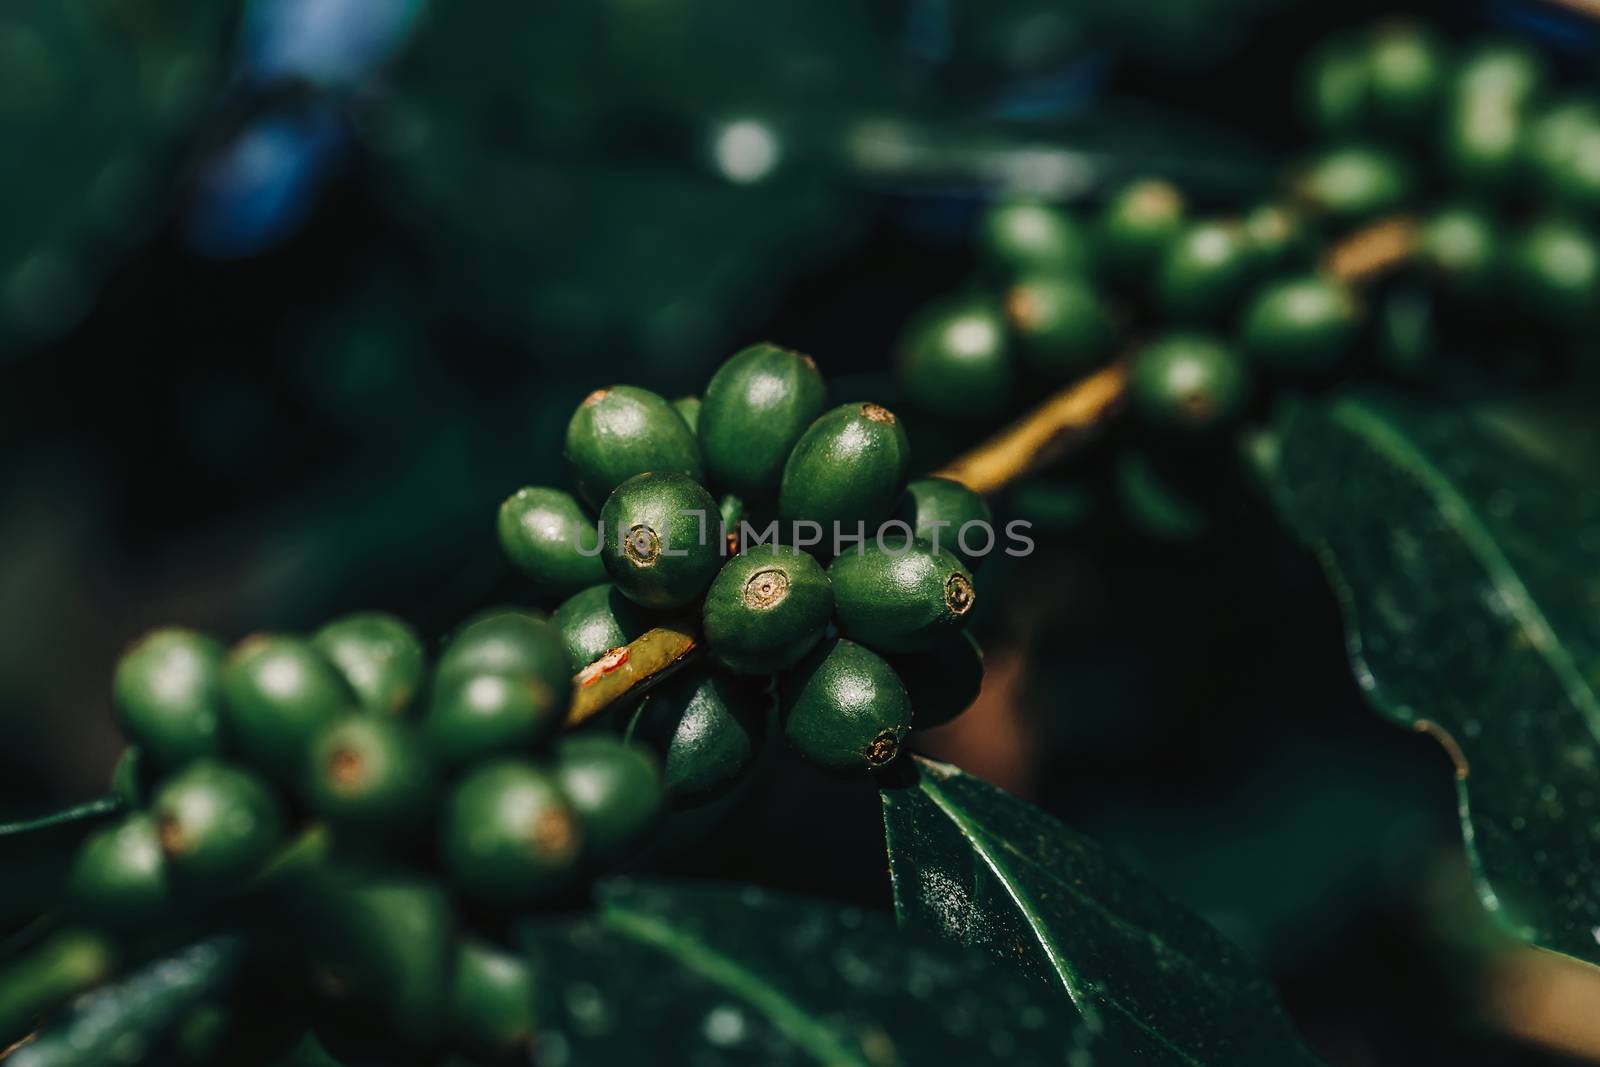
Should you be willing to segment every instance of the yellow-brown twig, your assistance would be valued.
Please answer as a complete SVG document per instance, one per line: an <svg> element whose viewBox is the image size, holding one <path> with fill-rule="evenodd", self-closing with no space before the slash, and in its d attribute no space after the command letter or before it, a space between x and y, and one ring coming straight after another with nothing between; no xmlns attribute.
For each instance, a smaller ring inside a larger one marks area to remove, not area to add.
<svg viewBox="0 0 1600 1067"><path fill-rule="evenodd" d="M1120 360L1055 393L1022 418L936 473L984 494L995 493L1019 477L1057 459L1108 422L1120 406L1127 389L1126 363ZM623 697L639 694L694 658L700 652L700 636L692 621L680 621L650 630L630 644L611 651L578 673L575 679L575 694L564 725L569 728L581 725ZM1370 279L1405 260L1415 247L1415 226L1408 219L1398 218L1378 222L1348 237L1331 250L1325 265L1330 272L1353 284Z"/></svg>
<svg viewBox="0 0 1600 1067"><path fill-rule="evenodd" d="M1087 439L1115 415L1127 390L1126 364L1119 361L1055 393L1006 429L937 471L937 475L961 482L980 494L993 494L1024 475L1064 456L1074 444ZM1341 241L1328 253L1324 269L1350 284L1364 283L1405 261L1414 251L1417 238L1415 222L1406 217L1396 217L1372 224Z"/></svg>
<svg viewBox="0 0 1600 1067"><path fill-rule="evenodd" d="M1103 424L1119 406L1126 392L1127 374L1125 364L1119 361L1060 391L994 437L934 473L939 476L960 482L974 491L986 495L997 491L1021 475L1060 457L1074 444Z"/></svg>

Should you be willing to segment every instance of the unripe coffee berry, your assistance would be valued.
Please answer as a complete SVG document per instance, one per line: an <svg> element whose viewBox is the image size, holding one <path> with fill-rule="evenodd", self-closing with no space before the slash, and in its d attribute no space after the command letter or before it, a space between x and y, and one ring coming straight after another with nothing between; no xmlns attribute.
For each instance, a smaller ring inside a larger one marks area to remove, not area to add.
<svg viewBox="0 0 1600 1067"><path fill-rule="evenodd" d="M134 813L95 831L81 844L66 882L67 901L73 912L94 923L120 928L134 928L163 916L172 907L173 895L155 819L144 813Z"/></svg>
<svg viewBox="0 0 1600 1067"><path fill-rule="evenodd" d="M440 853L453 884L471 901L487 908L510 909L536 904L565 890L575 875L581 851L581 831L569 801L549 774L516 760L502 760L483 765L459 783L448 798L444 815Z"/></svg>
<svg viewBox="0 0 1600 1067"><path fill-rule="evenodd" d="M647 695L629 725L627 739L647 745L660 759L665 797L674 808L696 807L722 796L738 782L755 759L766 731L767 703L759 687L747 681L711 672L688 670L668 680Z"/></svg>
<svg viewBox="0 0 1600 1067"><path fill-rule="evenodd" d="M1499 262L1500 239L1490 215L1470 207L1453 207L1436 212L1423 226L1420 236L1419 257L1446 289L1454 295L1468 298L1489 296L1500 279Z"/></svg>
<svg viewBox="0 0 1600 1067"><path fill-rule="evenodd" d="M853 534L858 522L870 526L887 517L895 506L905 482L910 455L909 441L900 420L888 409L873 403L850 403L836 407L817 419L799 440L785 465L779 503L780 517L787 522L814 522L822 528L825 539L833 533L835 524Z"/></svg>
<svg viewBox="0 0 1600 1067"><path fill-rule="evenodd" d="M1336 225L1353 225L1399 209L1411 191L1412 179L1404 164L1394 155L1374 148L1351 146L1328 151L1312 161L1303 171L1297 184L1298 191L1312 208L1326 215Z"/></svg>
<svg viewBox="0 0 1600 1067"><path fill-rule="evenodd" d="M1141 348L1131 359L1129 378L1130 403L1146 423L1158 429L1187 433L1208 431L1235 420L1248 403L1250 388L1249 374L1239 354L1209 334L1188 332L1169 334Z"/></svg>
<svg viewBox="0 0 1600 1067"><path fill-rule="evenodd" d="M311 642L340 672L354 692L363 711L401 717L411 707L427 671L426 657L420 638L410 626L394 616L378 612L362 612L343 617L322 627L313 635Z"/></svg>
<svg viewBox="0 0 1600 1067"><path fill-rule="evenodd" d="M571 494L550 488L524 487L503 502L499 510L497 526L501 547L512 564L535 583L540 592L555 597L565 596L606 579L606 572L600 556L600 537L594 523Z"/></svg>
<svg viewBox="0 0 1600 1067"><path fill-rule="evenodd" d="M1006 319L1023 363L1035 372L1055 382L1074 378L1102 362L1110 350L1113 332L1111 318L1104 297L1084 278L1068 275L1029 274L1020 278L1007 291L1004 302Z"/></svg>
<svg viewBox="0 0 1600 1067"><path fill-rule="evenodd" d="M789 546L761 544L729 560L718 573L706 595L703 610L703 631L709 656L720 666L740 674L772 674L793 665L820 640L835 606L830 580L813 556Z"/></svg>
<svg viewBox="0 0 1600 1067"><path fill-rule="evenodd" d="M283 839L284 823L280 804L264 784L252 774L215 760L203 759L192 763L167 781L156 793L151 808L167 868L182 883L213 890L227 887L259 869Z"/></svg>
<svg viewBox="0 0 1600 1067"><path fill-rule="evenodd" d="M1291 375L1321 375L1335 368L1344 358L1354 339L1359 323L1359 307L1346 285L1330 277L1310 275L1272 282L1259 291L1245 310L1240 338L1253 362L1273 372Z"/></svg>
<svg viewBox="0 0 1600 1067"><path fill-rule="evenodd" d="M373 716L355 716L327 727L313 740L308 761L306 795L308 807L338 829L386 837L409 835L432 804L435 786L434 771L420 740L409 725Z"/></svg>
<svg viewBox="0 0 1600 1067"><path fill-rule="evenodd" d="M703 481L703 467L698 441L675 408L658 394L630 386L617 386L592 392L575 411L566 432L566 455L581 497L593 508L600 508L614 489L628 479L644 472L679 474L696 481Z"/></svg>
<svg viewBox="0 0 1600 1067"><path fill-rule="evenodd" d="M1090 266L1091 254L1089 239L1072 215L1057 207L1036 201L1014 200L993 205L984 215L979 228L979 251L993 274L1002 279L1014 274L1036 271L1058 273L1086 271Z"/></svg>
<svg viewBox="0 0 1600 1067"><path fill-rule="evenodd" d="M156 764L173 768L192 759L220 753L222 745L223 696L221 683L223 650L215 640L192 631L174 628L154 631L144 636L124 654L117 667L114 683L115 704L125 733Z"/></svg>
<svg viewBox="0 0 1600 1067"><path fill-rule="evenodd" d="M357 695L332 663L305 639L283 635L256 635L241 642L230 654L223 669L222 682L226 700L226 722L231 745L250 765L289 785L298 786L303 769L305 753L312 737L323 727L358 708Z"/></svg>
<svg viewBox="0 0 1600 1067"><path fill-rule="evenodd" d="M1533 225L1513 239L1506 256L1508 274L1519 302L1531 314L1543 320L1564 326L1574 326L1592 319L1600 292L1600 249L1585 228L1564 220L1548 220Z"/></svg>
<svg viewBox="0 0 1600 1067"><path fill-rule="evenodd" d="M1227 317L1250 276L1253 265L1251 251L1243 230L1235 223L1214 221L1194 224L1174 239L1162 256L1155 284L1155 298L1166 315L1186 321L1206 321Z"/></svg>
<svg viewBox="0 0 1600 1067"><path fill-rule="evenodd" d="M913 652L931 648L961 629L977 600L971 576L956 555L918 540L881 541L866 542L860 551L848 551L834 560L827 572L834 586L835 612L841 634L882 652Z"/></svg>
<svg viewBox="0 0 1600 1067"><path fill-rule="evenodd" d="M702 402L700 396L688 395L671 401L673 407L678 413L693 434L698 432L698 425Z"/></svg>
<svg viewBox="0 0 1600 1067"><path fill-rule="evenodd" d="M864 646L845 639L828 639L790 672L780 678L780 701L785 738L802 756L831 770L844 773L878 770L892 762L898 754L911 722L911 708L905 687L888 662Z"/></svg>
<svg viewBox="0 0 1600 1067"><path fill-rule="evenodd" d="M616 488L601 511L601 522L606 541L604 564L619 592L645 607L661 610L681 608L698 600L721 566L724 548L716 502L700 484L682 475L651 472L634 476Z"/></svg>
<svg viewBox="0 0 1600 1067"><path fill-rule="evenodd" d="M1398 133L1414 132L1433 115L1436 102L1444 89L1447 63L1439 42L1424 28L1413 22L1397 20L1382 24L1375 29L1368 51L1368 89L1372 111L1378 121Z"/></svg>
<svg viewBox="0 0 1600 1067"><path fill-rule="evenodd" d="M609 651L630 642L650 628L651 621L645 610L621 594L612 583L606 582L578 592L554 610L550 619L565 644L570 672L576 674Z"/></svg>
<svg viewBox="0 0 1600 1067"><path fill-rule="evenodd" d="M437 677L422 727L430 752L446 767L459 768L496 755L530 751L561 728L567 706L567 689L555 690L546 683L523 673L507 672L470 673L457 671Z"/></svg>
<svg viewBox="0 0 1600 1067"><path fill-rule="evenodd" d="M1108 202L1101 218L1098 233L1098 252L1113 276L1125 280L1134 280L1145 276L1166 252L1167 246L1184 230L1185 202L1176 187L1165 181L1154 179L1143 179L1132 183L1115 193Z"/></svg>
<svg viewBox="0 0 1600 1067"><path fill-rule="evenodd" d="M982 497L961 483L940 476L911 480L894 516L910 528L914 538L956 555L970 571L995 546L992 511Z"/></svg>
<svg viewBox="0 0 1600 1067"><path fill-rule="evenodd" d="M608 735L592 734L564 738L557 746L554 768L555 780L571 805L581 828L585 861L593 869L608 869L628 858L637 849L656 823L663 806L662 772L655 758L641 747Z"/></svg>
<svg viewBox="0 0 1600 1067"><path fill-rule="evenodd" d="M826 388L813 360L808 356L764 342L747 347L726 361L715 373L705 391L699 417L699 439L709 477L720 488L748 500L776 500L785 462L795 443L826 407Z"/></svg>
<svg viewBox="0 0 1600 1067"><path fill-rule="evenodd" d="M539 614L520 609L501 607L487 610L472 617L449 638L436 665L436 675L491 673L520 674L542 682L555 694L565 693L570 681L570 672L566 667L566 653L559 634L551 624Z"/></svg>
<svg viewBox="0 0 1600 1067"><path fill-rule="evenodd" d="M451 1026L453 1040L468 1052L492 1062L528 1061L537 1029L538 992L533 969L523 956L474 939L463 940L457 953L452 987Z"/></svg>
<svg viewBox="0 0 1600 1067"><path fill-rule="evenodd" d="M1005 326L999 305L986 295L965 295L940 300L914 314L897 343L897 373L907 393L916 404L930 412L952 419L980 420L993 417L1005 408L1011 394L1014 372Z"/></svg>

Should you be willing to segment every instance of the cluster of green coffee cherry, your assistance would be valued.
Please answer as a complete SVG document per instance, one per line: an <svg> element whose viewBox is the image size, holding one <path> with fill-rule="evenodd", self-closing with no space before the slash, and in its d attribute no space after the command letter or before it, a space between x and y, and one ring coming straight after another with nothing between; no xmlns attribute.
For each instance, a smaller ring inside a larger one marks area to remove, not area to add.
<svg viewBox="0 0 1600 1067"><path fill-rule="evenodd" d="M1592 321L1600 299L1600 247L1589 224L1600 207L1600 101L1550 99L1538 57L1513 44L1485 43L1453 55L1429 30L1409 22L1385 22L1352 40L1336 42L1309 66L1309 111L1329 143L1285 174L1280 195L1233 217L1191 218L1184 196L1168 181L1141 179L1113 192L1098 208L1077 213L1038 200L1008 199L985 210L977 234L983 269L968 291L938 300L911 318L896 347L901 387L918 408L947 419L987 422L1051 385L1072 381L1119 356L1128 357L1130 406L1154 440L1184 447L1246 416L1265 385L1314 386L1356 369L1360 358L1376 352L1379 373L1409 375L1428 362L1443 321L1505 321L1522 339L1562 333ZM1445 205L1413 219L1404 274L1429 296L1421 315L1373 314L1349 282L1328 268L1328 250L1367 224L1413 209L1424 193Z"/></svg>
<svg viewBox="0 0 1600 1067"><path fill-rule="evenodd" d="M546 598L568 597L550 615L580 686L595 683L627 653L627 644L661 622L681 622L701 635L705 658L650 692L618 727L659 755L668 805L690 808L729 793L754 765L774 706L785 738L801 755L836 772L876 771L896 758L910 728L949 722L975 699L983 670L978 649L963 629L976 598L969 567L996 545L983 498L951 480L928 478L907 482L909 446L902 422L883 405L859 401L828 408L824 382L811 358L773 345L757 343L722 364L701 396L671 402L646 390L622 385L593 392L582 402L568 426L565 449L577 495L553 488L523 488L502 504L498 532L507 555Z"/></svg>
<svg viewBox="0 0 1600 1067"><path fill-rule="evenodd" d="M68 899L75 914L91 924L132 934L212 916L224 927L253 924L293 886L295 934L303 937L301 984L333 1002L379 1000L387 979L353 983L340 975L378 961L419 955L455 923L454 912L495 919L560 899L577 889L584 874L604 871L628 856L654 824L663 800L659 769L651 755L601 732L558 738L573 688L563 641L539 613L501 607L471 618L448 640L430 671L422 643L410 627L388 614L362 613L336 620L308 637L260 633L227 650L208 636L177 628L152 632L125 653L115 673L114 700L131 746L118 769L116 786L132 812L85 840L69 876ZM481 940L465 939L429 965L448 974L440 989L506 988L511 999L528 990L523 961ZM526 1045L533 1000L512 1018L479 1019L471 997L451 1017L460 1045L490 1056ZM336 931L362 928L356 917L373 911L412 917L385 936L367 936L354 961L335 950L338 934L310 937L300 923L334 912ZM436 1005L425 1040L415 1024L404 1030L419 1049L443 1038L450 1004ZM377 1029L394 1028L403 1012L392 1005Z"/></svg>
<svg viewBox="0 0 1600 1067"><path fill-rule="evenodd" d="M576 492L525 488L502 505L498 529L507 553L556 611L496 607L466 621L430 663L420 637L402 620L378 612L348 615L309 635L255 634L228 650L207 635L171 628L147 634L118 663L113 697L130 745L115 778L129 811L85 840L70 871L67 898L80 920L140 940L152 930L250 926L287 918L296 968L288 986L311 990L315 1040L353 1061L399 1056L458 1050L483 1061L526 1056L536 1012L529 963L494 940L512 916L581 899L586 879L632 859L668 812L731 797L754 773L774 716L797 751L834 772L872 772L895 760L911 726L946 723L975 700L983 671L979 651L963 628L975 599L969 567L994 546L987 505L966 487L933 477L908 483L905 427L882 405L855 402L827 409L824 384L811 358L764 343L740 351L715 374L702 399L676 402L625 385L593 392L573 415L566 442ZM696 633L705 655L635 701L571 729L576 694L627 660L629 643L660 623Z"/></svg>
<svg viewBox="0 0 1600 1067"><path fill-rule="evenodd" d="M1440 206L1420 216L1419 264L1454 316L1476 323L1514 315L1519 329L1535 323L1541 334L1554 339L1593 324L1600 287L1600 247L1593 223L1600 206L1600 101L1593 94L1560 96L1538 54L1511 42L1490 42L1453 49L1422 25L1388 21L1357 38L1331 42L1309 66L1306 97L1309 116L1325 138L1338 146L1303 178L1313 199L1320 190L1362 190L1385 211L1423 194Z"/></svg>

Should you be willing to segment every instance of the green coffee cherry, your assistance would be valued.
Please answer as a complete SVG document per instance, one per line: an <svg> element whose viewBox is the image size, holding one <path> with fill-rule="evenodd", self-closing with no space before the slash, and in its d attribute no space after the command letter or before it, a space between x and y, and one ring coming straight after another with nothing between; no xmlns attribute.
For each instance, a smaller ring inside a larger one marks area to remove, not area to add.
<svg viewBox="0 0 1600 1067"><path fill-rule="evenodd" d="M635 853L660 816L664 799L662 773L655 758L643 748L606 735L593 734L564 738L557 747L554 771L555 780L570 804L581 829L585 862L595 869L609 869Z"/></svg>
<svg viewBox="0 0 1600 1067"><path fill-rule="evenodd" d="M1102 362L1110 351L1113 334L1112 320L1104 298L1087 280L1075 276L1034 274L1021 277L1007 292L1004 303L1005 316L1020 357L1027 367L1054 382L1073 379Z"/></svg>
<svg viewBox="0 0 1600 1067"><path fill-rule="evenodd" d="M1257 272L1278 270L1310 258L1311 243L1304 224L1300 217L1290 208L1274 203L1266 203L1255 208L1246 215L1241 224L1244 237L1252 262L1253 269Z"/></svg>
<svg viewBox="0 0 1600 1067"><path fill-rule="evenodd" d="M469 620L448 642L438 662L435 676L443 678L455 675L503 674L524 678L539 696L541 704L548 701L552 707L564 709L570 700L572 671L568 668L565 644L556 628L548 621L528 613L513 609L497 609Z"/></svg>
<svg viewBox="0 0 1600 1067"><path fill-rule="evenodd" d="M591 393L574 413L566 432L566 455L581 497L593 508L600 508L614 489L628 479L645 472L682 475L698 482L704 479L699 443L675 408L655 393L629 386L616 386Z"/></svg>
<svg viewBox="0 0 1600 1067"><path fill-rule="evenodd" d="M673 407L678 413L692 433L698 433L698 425L702 402L700 396L688 395L671 401Z"/></svg>
<svg viewBox="0 0 1600 1067"><path fill-rule="evenodd" d="M1130 361L1129 392L1131 405L1148 425L1164 430L1185 433L1206 432L1233 421L1243 412L1250 394L1249 374L1238 353L1211 335L1199 333L1176 333L1163 336L1140 349Z"/></svg>
<svg viewBox="0 0 1600 1067"><path fill-rule="evenodd" d="M155 819L144 813L134 813L94 832L81 845L67 878L66 895L73 912L98 925L135 928L165 915L172 906L173 895Z"/></svg>
<svg viewBox="0 0 1600 1067"><path fill-rule="evenodd" d="M457 785L446 803L440 852L453 884L470 900L486 908L507 909L536 904L560 893L570 885L576 872L582 845L576 813L552 777L529 764L503 759L480 767Z"/></svg>
<svg viewBox="0 0 1600 1067"><path fill-rule="evenodd" d="M1477 189L1491 191L1503 189L1513 181L1521 167L1525 134L1522 109L1500 95L1481 93L1460 96L1449 102L1446 108L1441 150L1445 165L1456 180Z"/></svg>
<svg viewBox="0 0 1600 1067"><path fill-rule="evenodd" d="M699 439L709 476L718 487L749 500L774 500L777 495L785 461L806 428L825 410L827 389L811 357L767 343L748 346L725 362L715 373L705 391L699 426Z"/></svg>
<svg viewBox="0 0 1600 1067"><path fill-rule="evenodd" d="M1333 278L1316 275L1275 281L1259 290L1245 312L1240 339L1251 359L1271 372L1292 375L1320 375L1332 370L1345 358L1359 326L1359 309L1347 286Z"/></svg>
<svg viewBox="0 0 1600 1067"><path fill-rule="evenodd" d="M1165 254L1167 247L1184 229L1185 203L1176 187L1162 180L1145 179L1132 183L1115 193L1107 204L1099 225L1098 244L1100 255L1113 276L1125 280L1134 280L1145 276Z"/></svg>
<svg viewBox="0 0 1600 1067"><path fill-rule="evenodd" d="M1202 538L1210 529L1211 517L1190 491L1159 468L1149 455L1141 451L1129 451L1119 457L1114 474L1114 490L1124 516L1134 529L1159 541L1174 542L1190 542Z"/></svg>
<svg viewBox="0 0 1600 1067"><path fill-rule="evenodd" d="M1543 114L1529 127L1524 153L1535 180L1547 194L1567 205L1588 212L1600 209L1600 111L1589 100L1559 106Z"/></svg>
<svg viewBox="0 0 1600 1067"><path fill-rule="evenodd" d="M222 747L222 648L216 641L187 629L162 629L148 634L126 652L117 665L114 683L115 702L123 730L156 764L173 768L195 758L218 754Z"/></svg>
<svg viewBox="0 0 1600 1067"><path fill-rule="evenodd" d="M445 767L460 768L496 755L531 750L559 730L566 713L569 689L554 690L544 681L519 672L451 673L437 678L422 729L430 752Z"/></svg>
<svg viewBox="0 0 1600 1067"><path fill-rule="evenodd" d="M606 540L604 564L618 590L634 601L651 609L666 610L686 606L699 598L720 568L724 549L716 502L700 484L680 474L644 473L627 480L612 493L601 512L601 524Z"/></svg>
<svg viewBox="0 0 1600 1067"><path fill-rule="evenodd" d="M817 419L800 438L786 463L779 500L780 517L787 522L811 521L823 527L825 539L832 532L833 524L854 529L855 523L874 524L891 514L904 484L911 450L901 421L891 411L874 403L851 403L838 406Z"/></svg>
<svg viewBox="0 0 1600 1067"><path fill-rule="evenodd" d="M400 717L409 709L421 686L427 669L426 657L420 638L408 624L392 615L378 612L363 612L346 616L324 626L313 635L311 642L340 672L356 695L363 711Z"/></svg>
<svg viewBox="0 0 1600 1067"><path fill-rule="evenodd" d="M226 723L232 747L250 764L284 783L298 784L310 740L319 729L358 708L357 695L330 661L308 642L296 637L264 634L247 638L234 648L223 667L222 684L226 699Z"/></svg>
<svg viewBox="0 0 1600 1067"><path fill-rule="evenodd" d="M1530 175L1544 191L1559 195L1574 156L1593 130L1600 124L1600 108L1586 98L1559 102L1543 109L1532 118L1526 129L1522 148L1526 168Z"/></svg>
<svg viewBox="0 0 1600 1067"><path fill-rule="evenodd" d="M821 639L834 607L831 582L813 556L789 546L762 544L730 559L721 569L707 592L703 608L703 632L710 659L735 673L760 675L776 673L793 665Z"/></svg>
<svg viewBox="0 0 1600 1067"><path fill-rule="evenodd" d="M537 1028L537 995L534 972L524 957L473 938L462 942L456 956L450 1013L452 1039L469 1053L496 1063L513 1059L527 1063Z"/></svg>
<svg viewBox="0 0 1600 1067"><path fill-rule="evenodd" d="M1516 296L1526 311L1542 320L1565 326L1574 326L1592 319L1597 299L1600 295L1600 249L1584 228L1563 220L1550 220L1535 224L1513 239L1506 256L1508 276Z"/></svg>
<svg viewBox="0 0 1600 1067"><path fill-rule="evenodd" d="M736 785L758 755L766 724L766 703L759 688L749 682L709 672L687 671L669 679L647 695L628 726L627 739L649 746L660 758L665 799L675 808L697 807L717 798Z"/></svg>
<svg viewBox="0 0 1600 1067"><path fill-rule="evenodd" d="M311 811L338 829L382 836L405 835L430 808L435 788L433 767L419 739L407 724L371 716L353 717L325 728L311 744L306 779L306 802Z"/></svg>
<svg viewBox="0 0 1600 1067"><path fill-rule="evenodd" d="M502 503L498 515L498 533L503 552L516 568L533 580L541 592L558 598L606 579L606 572L600 556L600 537L595 525L571 494L548 488L525 487Z"/></svg>
<svg viewBox="0 0 1600 1067"><path fill-rule="evenodd" d="M1183 320L1204 321L1228 316L1249 279L1253 265L1250 247L1241 228L1236 224L1224 222L1201 222L1188 228L1169 244L1161 259L1155 283L1155 295L1159 306L1169 315Z"/></svg>
<svg viewBox="0 0 1600 1067"><path fill-rule="evenodd" d="M1011 395L1014 372L1004 321L999 307L987 294L946 298L918 311L910 320L897 343L897 374L911 400L928 411L952 419L981 420L991 418L1004 409Z"/></svg>
<svg viewBox="0 0 1600 1067"><path fill-rule="evenodd" d="M959 482L938 476L911 480L894 516L911 528L913 537L957 556L969 570L974 569L992 547L993 519L991 510L982 497Z"/></svg>
<svg viewBox="0 0 1600 1067"><path fill-rule="evenodd" d="M1368 97L1374 118L1400 134L1417 130L1433 115L1437 100L1444 90L1448 67L1443 48L1430 32L1412 21L1394 21L1377 26L1368 48Z"/></svg>
<svg viewBox="0 0 1600 1067"><path fill-rule="evenodd" d="M1471 207L1459 206L1440 210L1425 223L1420 236L1419 258L1451 293L1461 297L1483 297L1491 295L1499 278L1498 257L1500 242L1493 219L1484 212Z"/></svg>
<svg viewBox="0 0 1600 1067"><path fill-rule="evenodd" d="M1349 40L1338 40L1323 47L1306 65L1307 77L1304 92L1304 104L1308 119L1315 128L1325 135L1343 137L1358 133L1369 113L1369 85L1371 67L1362 49Z"/></svg>
<svg viewBox="0 0 1600 1067"><path fill-rule="evenodd" d="M552 613L550 621L558 631L566 647L568 667L575 674L611 650L629 643L650 628L651 621L643 609L621 594L613 584L607 582L584 590L565 601Z"/></svg>
<svg viewBox="0 0 1600 1067"><path fill-rule="evenodd" d="M1530 104L1542 90L1547 77L1543 61L1538 53L1514 41L1496 41L1480 47L1462 59L1458 65L1452 90L1458 96L1496 96L1515 106Z"/></svg>
<svg viewBox="0 0 1600 1067"><path fill-rule="evenodd" d="M994 205L984 214L979 231L979 251L994 274L1001 278L1025 272L1044 271L1057 273L1086 271L1090 266L1091 252L1089 239L1075 219L1063 209L1035 201L1015 200Z"/></svg>
<svg viewBox="0 0 1600 1067"><path fill-rule="evenodd" d="M144 806L151 785L152 769L138 746L128 746L122 753L114 766L111 779L111 790L125 808L140 808Z"/></svg>
<svg viewBox="0 0 1600 1067"><path fill-rule="evenodd" d="M890 657L889 662L906 688L912 711L912 728L919 730L931 729L947 724L968 709L979 697L984 669L981 648L969 632L963 632L925 652Z"/></svg>
<svg viewBox="0 0 1600 1067"><path fill-rule="evenodd" d="M229 886L255 871L269 858L284 836L284 822L279 802L259 779L244 771L212 759L200 759L170 778L156 793L151 807L167 868L179 881L212 890Z"/></svg>
<svg viewBox="0 0 1600 1067"><path fill-rule="evenodd" d="M1333 223L1343 225L1355 224L1401 208L1411 189L1412 180L1404 165L1395 155L1371 148L1352 146L1328 151L1311 162L1301 174L1297 186L1301 195L1314 209L1328 216Z"/></svg>
<svg viewBox="0 0 1600 1067"><path fill-rule="evenodd" d="M829 639L780 680L780 704L785 735L790 744L804 757L836 772L874 771L888 765L898 755L911 721L911 708L905 687L889 663L864 646L845 639Z"/></svg>
<svg viewBox="0 0 1600 1067"><path fill-rule="evenodd" d="M447 1034L457 958L455 944L457 922L449 896L439 883L413 876L341 881L336 871L302 909L306 926L303 936L312 989L320 999L317 1034L343 1062L407 1063L437 1047Z"/></svg>
<svg viewBox="0 0 1600 1067"><path fill-rule="evenodd" d="M950 637L962 627L976 600L972 577L955 554L921 541L871 541L866 543L859 552L847 551L834 560L827 571L834 587L835 611L841 634L884 653L923 651Z"/></svg>

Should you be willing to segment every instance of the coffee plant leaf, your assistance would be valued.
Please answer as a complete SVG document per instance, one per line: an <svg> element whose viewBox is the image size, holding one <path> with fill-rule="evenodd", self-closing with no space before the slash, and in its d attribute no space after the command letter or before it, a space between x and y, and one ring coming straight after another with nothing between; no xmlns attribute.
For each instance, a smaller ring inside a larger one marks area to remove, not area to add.
<svg viewBox="0 0 1600 1067"><path fill-rule="evenodd" d="M897 782L885 782L882 795L891 876L898 917L905 928L931 930L963 945L980 947L1071 1001L1087 1025L1140 1063L1182 1065L1317 1064L1284 1015L1270 982L1236 946L1158 889L1122 868L1098 846L1037 808L951 766L916 758Z"/></svg>
<svg viewBox="0 0 1600 1067"><path fill-rule="evenodd" d="M1529 431L1530 422L1471 406L1432 408L1375 395L1351 395L1294 407L1283 419L1265 472L1279 509L1322 564L1345 616L1348 650L1357 681L1380 715L1438 738L1454 761L1463 834L1481 901L1498 922L1524 941L1600 964L1600 804L1600 488L1579 480L1554 436Z"/></svg>
<svg viewBox="0 0 1600 1067"><path fill-rule="evenodd" d="M1126 1062L1106 1049L1075 1012L1023 977L1005 972L977 952L896 927L886 916L749 887L627 882L602 884L593 913L575 921L529 922L524 937L537 969L562 976L562 988L553 995L541 1043L581 1063L689 1062L716 1065L875 1067L937 1063L1029 1065Z"/></svg>

